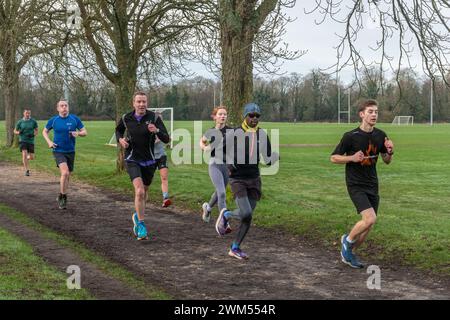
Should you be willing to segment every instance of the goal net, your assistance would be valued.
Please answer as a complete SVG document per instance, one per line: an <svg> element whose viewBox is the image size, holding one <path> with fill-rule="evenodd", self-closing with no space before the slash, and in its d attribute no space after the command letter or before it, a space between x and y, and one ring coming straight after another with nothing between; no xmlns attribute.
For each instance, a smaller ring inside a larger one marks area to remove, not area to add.
<svg viewBox="0 0 450 320"><path fill-rule="evenodd" d="M147 109L156 113L161 116L171 139L170 142L170 147L172 150L173 146L173 142L172 138L173 130L173 122L174 124L173 115L173 108L149 108ZM105 145L117 147L117 144L115 132L114 132L111 138L107 144Z"/></svg>
<svg viewBox="0 0 450 320"><path fill-rule="evenodd" d="M393 121L392 122L393 125L413 125L414 121L414 117L412 116L395 116Z"/></svg>

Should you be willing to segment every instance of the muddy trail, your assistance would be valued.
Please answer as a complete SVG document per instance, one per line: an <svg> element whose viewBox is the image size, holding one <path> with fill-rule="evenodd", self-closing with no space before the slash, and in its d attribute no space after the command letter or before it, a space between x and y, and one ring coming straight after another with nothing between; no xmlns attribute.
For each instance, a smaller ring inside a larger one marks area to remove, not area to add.
<svg viewBox="0 0 450 320"><path fill-rule="evenodd" d="M222 238L216 234L213 222L206 224L202 222L200 215L175 208L167 209L152 206L147 210L146 223L152 236L149 241L137 242L132 235L131 228L132 199L79 182L71 182L67 210L58 210L56 202L60 178L47 173L33 171L31 177L24 177L22 167L0 162L0 202L18 210L40 223L60 233L70 236L92 250L127 268L149 284L162 288L176 299L419 299L450 299L450 278L429 276L411 268L379 264L381 271L381 290L371 290L366 286L369 275L366 269L355 270L341 263L338 251L315 247L299 238L282 232L255 227L250 230L243 247L251 258L245 262L228 257L227 252L234 233Z"/></svg>

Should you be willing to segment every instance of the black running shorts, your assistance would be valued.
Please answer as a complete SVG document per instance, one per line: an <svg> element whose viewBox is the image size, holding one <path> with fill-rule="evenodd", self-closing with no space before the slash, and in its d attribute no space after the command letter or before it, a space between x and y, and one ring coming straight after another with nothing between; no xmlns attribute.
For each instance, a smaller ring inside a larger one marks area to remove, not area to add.
<svg viewBox="0 0 450 320"><path fill-rule="evenodd" d="M151 183L156 169L156 165L146 166L141 166L138 164L134 162L125 162L126 168L131 180L132 181L137 178L142 178L144 186L149 186Z"/></svg>
<svg viewBox="0 0 450 320"><path fill-rule="evenodd" d="M54 157L58 168L61 163L67 163L67 165L69 169L70 172L73 172L74 168L75 152L71 153L67 153L53 152Z"/></svg>
<svg viewBox="0 0 450 320"><path fill-rule="evenodd" d="M259 201L262 195L261 186L261 177L246 179L234 179L230 178L229 183L230 183L230 187L235 199L238 198L248 197Z"/></svg>
<svg viewBox="0 0 450 320"><path fill-rule="evenodd" d="M374 209L375 213L377 213L379 205L380 198L376 190L365 190L361 188L353 187L348 187L347 189L350 197L356 208L358 214L362 213L361 212L370 208Z"/></svg>
<svg viewBox="0 0 450 320"><path fill-rule="evenodd" d="M34 144L26 142L20 142L19 145L19 149L21 153L24 149L25 150L29 153L35 153L35 148Z"/></svg>
<svg viewBox="0 0 450 320"><path fill-rule="evenodd" d="M165 156L162 156L158 159L156 161L156 165L159 171L160 170L164 168L168 168L167 161L167 156L163 155Z"/></svg>

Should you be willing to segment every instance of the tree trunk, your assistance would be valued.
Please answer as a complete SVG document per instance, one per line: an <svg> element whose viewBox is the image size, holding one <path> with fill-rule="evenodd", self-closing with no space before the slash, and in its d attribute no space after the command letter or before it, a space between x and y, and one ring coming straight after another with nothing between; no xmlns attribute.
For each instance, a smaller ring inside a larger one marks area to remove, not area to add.
<svg viewBox="0 0 450 320"><path fill-rule="evenodd" d="M11 147L14 143L14 130L16 119L16 110L15 110L18 98L17 91L14 87L4 87L4 94L5 116L6 140L6 147Z"/></svg>
<svg viewBox="0 0 450 320"><path fill-rule="evenodd" d="M253 35L250 30L245 33L233 36L226 34L222 34L221 39L221 46L222 50L221 54L222 70L223 96L224 105L229 109L229 121L231 125L239 125L242 120L242 116L243 106L251 101L253 97L253 70L252 51Z"/></svg>
<svg viewBox="0 0 450 320"><path fill-rule="evenodd" d="M132 97L135 90L136 84L136 72L123 72L121 79L118 84L115 85L116 109L116 116L115 114L116 123L117 125L123 114L130 112L132 109ZM124 163L124 149L119 147L118 146L117 153L117 157L116 168L118 172L122 172L125 168Z"/></svg>
<svg viewBox="0 0 450 320"><path fill-rule="evenodd" d="M252 101L253 97L253 44L255 36L268 14L276 7L277 0L264 0L259 3L255 0L221 0L219 2L220 36L223 94L223 102L229 109L229 122L233 125L239 125L243 118L242 113L244 105Z"/></svg>
<svg viewBox="0 0 450 320"><path fill-rule="evenodd" d="M4 74L2 82L5 112L6 145L6 147L11 147L17 144L17 139L14 139L14 130L17 117L16 117L19 91L19 75L15 64L14 62L14 66L10 65L4 65Z"/></svg>

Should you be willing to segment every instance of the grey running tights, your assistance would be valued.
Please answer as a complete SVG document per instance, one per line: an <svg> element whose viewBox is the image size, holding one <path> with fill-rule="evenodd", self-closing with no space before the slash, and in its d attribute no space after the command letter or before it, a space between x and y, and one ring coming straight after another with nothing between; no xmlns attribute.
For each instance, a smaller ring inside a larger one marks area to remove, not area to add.
<svg viewBox="0 0 450 320"><path fill-rule="evenodd" d="M238 208L233 211L231 217L240 219L241 223L239 229L236 234L235 241L236 244L240 245L244 239L250 227L252 219L252 215L257 203L256 199L245 197L240 198L236 198L235 203L236 201Z"/></svg>
<svg viewBox="0 0 450 320"><path fill-rule="evenodd" d="M215 188L215 192L213 193L209 202L209 205L212 209L216 203L218 204L219 212L224 208L226 208L226 187L228 183L229 178L228 171L226 164L219 164L211 163L208 168L210 177L213 184Z"/></svg>

